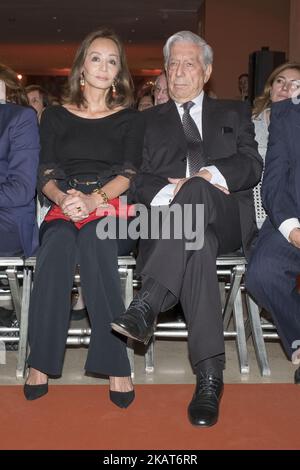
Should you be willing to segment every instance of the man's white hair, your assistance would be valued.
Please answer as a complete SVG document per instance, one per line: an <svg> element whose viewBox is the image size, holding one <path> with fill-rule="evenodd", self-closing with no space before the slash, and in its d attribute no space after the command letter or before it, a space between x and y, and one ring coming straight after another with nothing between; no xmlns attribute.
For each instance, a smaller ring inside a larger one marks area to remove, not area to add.
<svg viewBox="0 0 300 470"><path fill-rule="evenodd" d="M180 31L171 36L167 41L163 49L165 67L167 67L169 62L170 50L172 45L177 42L190 42L194 44L198 45L201 51L201 59L203 60L203 64L205 68L213 63L213 52L212 48L208 45L204 39L194 33L190 31Z"/></svg>

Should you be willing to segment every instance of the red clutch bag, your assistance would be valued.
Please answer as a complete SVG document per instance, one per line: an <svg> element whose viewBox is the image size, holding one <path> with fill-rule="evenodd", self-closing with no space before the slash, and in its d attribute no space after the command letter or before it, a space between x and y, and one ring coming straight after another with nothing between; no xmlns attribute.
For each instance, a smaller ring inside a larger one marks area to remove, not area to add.
<svg viewBox="0 0 300 470"><path fill-rule="evenodd" d="M87 223L91 221L99 219L108 216L119 217L124 218L133 217L135 214L135 205L122 204L119 198L114 198L116 199L109 200L107 206L99 207L91 213L90 213L88 217L79 222L75 222L74 225L79 229L83 227ZM70 221L70 218L63 213L60 207L56 205L52 205L51 209L49 210L44 219L45 222L49 222L53 220L60 219Z"/></svg>

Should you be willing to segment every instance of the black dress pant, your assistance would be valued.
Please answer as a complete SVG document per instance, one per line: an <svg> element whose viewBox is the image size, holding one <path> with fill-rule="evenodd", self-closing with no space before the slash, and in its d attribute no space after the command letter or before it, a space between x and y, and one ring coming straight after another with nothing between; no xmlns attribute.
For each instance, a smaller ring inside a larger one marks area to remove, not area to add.
<svg viewBox="0 0 300 470"><path fill-rule="evenodd" d="M30 366L47 374L55 376L61 375L63 363L70 317L71 292L76 266L79 262L82 289L91 324L91 336L87 359L85 367L88 371L110 376L130 376L130 367L126 351L126 342L111 330L110 323L124 311L124 307L122 299L117 259L118 255L128 254L130 250L128 240L100 239L96 236L97 220L88 223L78 231L72 222L61 220L56 220L42 225L42 243L38 253L33 289L30 302L29 321L29 334L30 354L28 360Z"/></svg>
<svg viewBox="0 0 300 470"><path fill-rule="evenodd" d="M278 229L273 226L268 218L261 229L247 268L246 279L246 286L249 291L254 297L260 306L265 308L272 316L283 344L285 350L289 358L292 358L293 352L300 348L300 296L297 284L297 278L300 273L300 250L287 241L279 231Z"/></svg>
<svg viewBox="0 0 300 470"><path fill-rule="evenodd" d="M227 195L200 177L194 177L187 181L178 192L171 205L176 203L182 207L186 204L190 204L192 208L197 204L204 204L204 220L202 229L204 233L204 244L201 249L193 250L186 250L186 243L191 241L184 237L157 240L154 248L142 272L143 275L153 278L169 291L162 307L162 311L169 308L180 300L186 318L188 330L188 345L191 362L195 372L201 362L217 356L224 355L224 345L222 311L216 268L216 259L219 254L225 254L239 249L242 243L238 203L234 195Z"/></svg>

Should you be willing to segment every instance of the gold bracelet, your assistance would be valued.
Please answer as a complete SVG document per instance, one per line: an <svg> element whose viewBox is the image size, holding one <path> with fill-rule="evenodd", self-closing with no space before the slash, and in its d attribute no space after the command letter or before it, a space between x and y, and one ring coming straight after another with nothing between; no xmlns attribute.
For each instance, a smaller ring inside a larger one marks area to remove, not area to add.
<svg viewBox="0 0 300 470"><path fill-rule="evenodd" d="M109 199L106 193L100 188L97 188L93 190L93 194L94 193L100 194L103 200L104 205L105 204L108 204Z"/></svg>

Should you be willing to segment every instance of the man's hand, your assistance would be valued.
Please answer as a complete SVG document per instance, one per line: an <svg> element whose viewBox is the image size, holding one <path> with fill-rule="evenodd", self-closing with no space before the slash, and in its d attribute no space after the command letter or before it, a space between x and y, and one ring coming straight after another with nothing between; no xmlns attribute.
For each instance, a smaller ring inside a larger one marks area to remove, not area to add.
<svg viewBox="0 0 300 470"><path fill-rule="evenodd" d="M186 181L187 181L191 178L181 178L183 179L177 178L179 179L173 178L168 178L168 181L173 184L177 184L176 185L174 192L174 196L176 195ZM212 176L210 172L207 170L201 170L201 171L194 175L193 177L200 177L204 179L209 182L210 182ZM213 187L214 186L223 192L227 195L231 194L230 193L226 188L218 184L213 184Z"/></svg>
<svg viewBox="0 0 300 470"><path fill-rule="evenodd" d="M295 228L293 229L292 229L289 235L289 239L292 245L296 247L296 248L300 248L300 228Z"/></svg>
<svg viewBox="0 0 300 470"><path fill-rule="evenodd" d="M214 184L214 186L223 192L227 195L231 194L230 193L227 188L224 187L218 184Z"/></svg>
<svg viewBox="0 0 300 470"><path fill-rule="evenodd" d="M189 178L181 178L183 179L177 178L168 178L168 181L172 184L176 184L176 186L174 190L174 198L178 192L186 181L188 181Z"/></svg>
<svg viewBox="0 0 300 470"><path fill-rule="evenodd" d="M212 178L212 174L206 169L203 169L201 170L193 176L197 176L201 177L206 180L210 182Z"/></svg>

